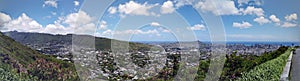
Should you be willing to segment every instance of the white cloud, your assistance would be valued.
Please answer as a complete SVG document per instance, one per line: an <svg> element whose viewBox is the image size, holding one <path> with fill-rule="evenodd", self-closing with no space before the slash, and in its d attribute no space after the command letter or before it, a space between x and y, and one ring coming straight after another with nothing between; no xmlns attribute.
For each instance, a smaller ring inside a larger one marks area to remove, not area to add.
<svg viewBox="0 0 300 81"><path fill-rule="evenodd" d="M173 13L175 10L174 6L172 1L166 1L166 3L165 1L161 7L161 13L164 14Z"/></svg>
<svg viewBox="0 0 300 81"><path fill-rule="evenodd" d="M172 32L170 30L164 29L163 28L162 32L168 33Z"/></svg>
<svg viewBox="0 0 300 81"><path fill-rule="evenodd" d="M205 26L202 24L197 24L191 27L188 27L188 29L196 31L196 30L200 30L204 31L205 30Z"/></svg>
<svg viewBox="0 0 300 81"><path fill-rule="evenodd" d="M155 29L153 30L144 31L140 30L130 30L120 31L116 31L115 35L116 34L158 34L158 31Z"/></svg>
<svg viewBox="0 0 300 81"><path fill-rule="evenodd" d="M194 5L195 8L200 9L203 11L208 11L214 13L216 15L235 15L240 14L238 9L235 6L234 1L224 0L213 2L212 1L214 0L208 0L204 1L200 1ZM215 6L214 8L214 4L215 2Z"/></svg>
<svg viewBox="0 0 300 81"><path fill-rule="evenodd" d="M236 1L240 4L238 5L245 4L249 4L247 3L251 0L238 0Z"/></svg>
<svg viewBox="0 0 300 81"><path fill-rule="evenodd" d="M80 2L79 4L79 1L74 1L74 5L77 6L79 6Z"/></svg>
<svg viewBox="0 0 300 81"><path fill-rule="evenodd" d="M87 23L89 24L85 24L79 27L75 27L75 29L78 29L74 31L74 33L79 34L88 34L93 35L96 31L96 25L93 23Z"/></svg>
<svg viewBox="0 0 300 81"><path fill-rule="evenodd" d="M46 0L43 5L43 7L48 6L54 7L57 8L57 1L55 0Z"/></svg>
<svg viewBox="0 0 300 81"><path fill-rule="evenodd" d="M72 13L68 15L65 17L58 17L60 18L53 23L55 24L49 24L44 27L36 21L31 18L24 13L16 19L12 20L7 23L5 23L3 27L6 29L1 31L10 31L29 32L35 32L42 33L61 34L66 34L70 33L83 34L93 34L95 31L95 27L96 27L92 19L94 19L83 11L79 11L78 13ZM69 26L65 26L61 24L64 23L68 25ZM74 29L76 30L74 33Z"/></svg>
<svg viewBox="0 0 300 81"><path fill-rule="evenodd" d="M248 5L254 5L261 6L263 4L263 0L237 0L237 4L238 2L239 6Z"/></svg>
<svg viewBox="0 0 300 81"><path fill-rule="evenodd" d="M144 15L146 16L153 15L152 13L154 12L150 12L150 9L158 5L158 4L151 5L146 3L142 4L137 3L133 1L130 1L124 4L120 4L118 7L118 12L122 14L133 15Z"/></svg>
<svg viewBox="0 0 300 81"><path fill-rule="evenodd" d="M9 22L11 19L12 18L8 15L4 13L1 13L0 11L0 30L4 24Z"/></svg>
<svg viewBox="0 0 300 81"><path fill-rule="evenodd" d="M236 27L241 29L248 28L249 28L253 25L248 22L244 22L244 21L241 23L234 22L233 25L233 27Z"/></svg>
<svg viewBox="0 0 300 81"><path fill-rule="evenodd" d="M280 19L275 16L277 15L272 15L269 17L271 21L272 21L278 25L280 25Z"/></svg>
<svg viewBox="0 0 300 81"><path fill-rule="evenodd" d="M107 29L107 22L103 20L100 22L100 28L99 26L100 31L102 29Z"/></svg>
<svg viewBox="0 0 300 81"><path fill-rule="evenodd" d="M21 16L14 20L12 20L8 23L4 24L4 27L8 30L3 30L6 31L12 31L16 30L22 32L39 32L43 30L42 24L41 26L37 21L36 21L29 17L28 17L24 12Z"/></svg>
<svg viewBox="0 0 300 81"><path fill-rule="evenodd" d="M297 15L298 14L294 13L293 14L285 16L285 19L288 21L297 20Z"/></svg>
<svg viewBox="0 0 300 81"><path fill-rule="evenodd" d="M63 23L68 24L68 26L75 29L74 31L76 31L73 33L82 34L90 34L95 32L96 26L94 23L94 18L93 18L85 12L84 11L80 11L77 13L72 13L68 15L67 15L65 19L63 19Z"/></svg>
<svg viewBox="0 0 300 81"><path fill-rule="evenodd" d="M270 20L266 19L265 17L261 16L262 17L255 18L254 21L260 24L260 25L268 23L270 23Z"/></svg>
<svg viewBox="0 0 300 81"><path fill-rule="evenodd" d="M113 35L113 34L112 30L108 29L109 30L104 30L106 31L102 32L101 36L109 36Z"/></svg>
<svg viewBox="0 0 300 81"><path fill-rule="evenodd" d="M172 32L169 30L163 30L162 32L168 33Z"/></svg>
<svg viewBox="0 0 300 81"><path fill-rule="evenodd" d="M34 32L43 33L60 34L65 34L73 32L71 28L67 28L60 24L56 22L54 23L56 24L48 24L48 25L44 27L36 21L29 17L24 13L16 19L15 20L11 20L9 23L5 24L6 30L2 30L5 31L11 31L28 32Z"/></svg>
<svg viewBox="0 0 300 81"><path fill-rule="evenodd" d="M93 20L93 18L87 14L87 13L83 11L79 11L78 13L72 13L66 16L65 21L64 19L64 23L65 23L72 27L78 27L79 26L88 24L92 22Z"/></svg>
<svg viewBox="0 0 300 81"><path fill-rule="evenodd" d="M264 10L261 8L256 8L252 6L248 6L246 9L242 9L244 8L240 9L241 13L242 11L244 15L248 15L246 14L253 15L254 14L258 16L264 16Z"/></svg>
<svg viewBox="0 0 300 81"><path fill-rule="evenodd" d="M110 7L108 10L110 14L115 14L117 12L117 8L115 7Z"/></svg>
<svg viewBox="0 0 300 81"><path fill-rule="evenodd" d="M280 26L288 28L291 27L296 27L298 25L293 23L287 22L285 22Z"/></svg>
<svg viewBox="0 0 300 81"><path fill-rule="evenodd" d="M54 23L56 24L48 24L43 31L39 32L41 33L45 33L58 34L64 34L73 33L73 30L71 28L67 28L62 25L58 23Z"/></svg>
<svg viewBox="0 0 300 81"><path fill-rule="evenodd" d="M193 5L191 4L195 3L196 0L174 0L174 3L176 7L177 8L181 7L185 5Z"/></svg>
<svg viewBox="0 0 300 81"><path fill-rule="evenodd" d="M118 31L113 31L109 29L107 30L103 32L102 31L102 36L110 36L114 35L119 36L124 36L125 35L126 36L135 34L138 35L152 35L153 34L157 36L160 36L160 34L156 29L144 31L137 29L133 30L133 29Z"/></svg>
<svg viewBox="0 0 300 81"><path fill-rule="evenodd" d="M57 13L55 12L51 12L52 15L57 15Z"/></svg>
<svg viewBox="0 0 300 81"><path fill-rule="evenodd" d="M152 26L159 26L161 25L157 22L153 22L149 24Z"/></svg>

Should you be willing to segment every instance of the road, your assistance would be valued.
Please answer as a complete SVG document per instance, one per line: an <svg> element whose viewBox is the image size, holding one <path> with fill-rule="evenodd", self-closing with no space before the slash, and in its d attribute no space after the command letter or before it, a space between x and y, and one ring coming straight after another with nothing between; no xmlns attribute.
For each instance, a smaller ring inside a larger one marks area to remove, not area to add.
<svg viewBox="0 0 300 81"><path fill-rule="evenodd" d="M292 72L291 77L292 77L291 80L294 81L300 81L300 49L297 49L296 52L297 53L293 55L292 63L292 67L291 74Z"/></svg>

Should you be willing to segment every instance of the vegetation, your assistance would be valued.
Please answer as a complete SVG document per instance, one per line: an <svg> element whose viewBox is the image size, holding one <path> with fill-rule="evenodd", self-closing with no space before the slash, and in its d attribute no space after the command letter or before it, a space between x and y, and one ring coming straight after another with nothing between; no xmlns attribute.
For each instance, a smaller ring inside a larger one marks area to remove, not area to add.
<svg viewBox="0 0 300 81"><path fill-rule="evenodd" d="M105 50L110 50L112 42L114 43L112 44L129 44L129 49L134 50L146 50L150 48L150 46L144 44L131 42L122 41L105 38L100 37L96 37L88 35L75 35L71 34L63 35L55 35L40 33L29 33L13 31L11 32L5 32L4 34L10 37L18 42L22 43L23 44L27 44L27 43L31 44L35 44L40 45L46 44L49 42L59 43L72 44L72 37L81 38L80 40L82 41L84 39L95 39L95 44L94 44L96 49ZM79 44L82 42L76 42ZM84 43L87 41L83 41ZM74 40L73 41L74 43Z"/></svg>
<svg viewBox="0 0 300 81"><path fill-rule="evenodd" d="M286 51L286 52L275 59L269 61L257 66L253 69L248 72L246 72L242 73L242 77L237 80L240 81L279 81L281 73L282 73L283 69L285 66L288 58L290 54L290 50L288 51Z"/></svg>
<svg viewBox="0 0 300 81"><path fill-rule="evenodd" d="M262 54L261 56L249 55L242 55L238 56L234 54L228 55L226 57L227 59L224 66L222 75L221 76L220 80L234 80L238 78L239 77L241 77L243 72L247 72L254 68L254 67L262 64L268 61L276 58L285 53L288 49L288 47L283 47L285 46L281 47L277 50L273 52L267 53ZM272 66L267 66L270 67Z"/></svg>
<svg viewBox="0 0 300 81"><path fill-rule="evenodd" d="M12 73L8 71L3 70L5 69L0 68L0 76L1 74L0 79L2 81L37 81L37 78L32 78L32 76L28 76L24 78L23 76L22 78L20 74ZM29 79L30 78L32 79Z"/></svg>
<svg viewBox="0 0 300 81"><path fill-rule="evenodd" d="M23 45L4 35L0 32L0 63L1 73L4 73L0 75L1 79L6 80L14 80L12 81L19 80L47 80L45 81L54 80L70 80L74 81L79 80L79 79L75 71L76 71L74 65L70 63L56 59L56 58L38 53L38 52L33 50L28 47L24 46ZM7 78L7 77L11 77L12 78Z"/></svg>
<svg viewBox="0 0 300 81"><path fill-rule="evenodd" d="M208 69L210 61L208 60L200 60L199 65L198 72L197 70L197 75L195 79L195 81L204 81L204 80L206 76L206 72L207 74L209 67Z"/></svg>
<svg viewBox="0 0 300 81"><path fill-rule="evenodd" d="M268 63L271 61L281 58L285 57L284 55L289 52L288 47L281 47L275 51L271 52L265 53L259 56L253 55L242 55L238 56L234 54L228 55L226 57L226 61L224 67L223 72L220 78L220 80L225 81L233 80L237 80L237 79L241 80L240 77L245 77L248 71L249 72L256 72L256 68L259 67L264 66L264 70L272 71L273 70L277 69L277 74L282 72L282 70L278 69L279 68L282 68L281 65L277 68L271 69L270 68L270 67L274 67L274 62ZM175 54L177 55L168 55L168 59L166 62L166 66L163 70L159 72L159 75L146 79L146 81L153 81L151 80L164 81L173 80L174 76L175 76L180 65L180 54ZM210 60L200 60L198 68L190 68L193 69L198 69L197 74L194 80L199 81L204 81L207 72L208 72ZM126 76L120 76L116 75L110 78L115 78L114 80L122 78L124 80L132 79L134 77ZM112 66L110 70L107 66L108 70L112 71L117 67L113 67L114 65L113 66L114 63L107 64ZM285 61L281 59L281 62L284 66ZM173 66L168 67L169 61ZM260 70L259 73L256 74L260 74ZM187 72L185 73L189 73L191 72ZM277 62L279 61L274 61ZM269 75L272 76L274 75ZM259 76L262 77L264 76ZM277 77L272 77L275 78Z"/></svg>
<svg viewBox="0 0 300 81"><path fill-rule="evenodd" d="M0 80L18 81L47 80L45 81L54 80L66 80L75 81L79 80L74 65L70 63L64 61L58 60L55 57L41 54L17 42L18 41L24 44L33 42L40 43L44 43L52 41L63 41L71 43L72 35L58 35L56 36L48 34L38 34L30 33L10 32L5 34L9 36L4 35L0 32ZM226 60L222 74L220 80L224 81L235 80L277 80L281 72L290 51L288 48L284 46L273 52L267 52L259 56L253 55L241 55L237 56L236 54L226 55ZM161 81L172 80L176 74L179 68L180 64L180 54L174 54L176 55L169 54L167 57L166 66L158 75L148 79L149 81L154 80ZM100 57L96 58L103 60L108 60L107 62L99 63L99 65L104 73L112 74L115 70L119 69L113 61L112 56L108 56L112 58ZM198 69L196 78L194 79L197 81L203 81L208 70L210 60L200 60L199 64L199 68L191 68L194 69ZM109 50L111 46L112 41L117 41L117 43L126 43L128 42L114 40L103 38L95 38L96 42L96 48L103 50ZM133 50L148 50L149 46L143 44L135 43L130 42L129 44ZM134 78L128 75L122 75L116 74L109 76L109 80L115 80L119 79L126 80ZM133 57L140 57L131 59L138 60L134 62L142 68L148 61L142 62L137 61L139 60L147 60L146 56L134 55L130 55ZM87 36L81 35L88 38L92 36ZM17 40L15 41L8 36L13 38Z"/></svg>

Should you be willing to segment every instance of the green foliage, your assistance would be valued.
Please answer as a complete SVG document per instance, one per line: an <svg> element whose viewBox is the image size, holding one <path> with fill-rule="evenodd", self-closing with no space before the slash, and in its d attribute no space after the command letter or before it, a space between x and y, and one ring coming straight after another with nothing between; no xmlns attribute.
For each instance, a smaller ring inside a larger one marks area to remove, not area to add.
<svg viewBox="0 0 300 81"><path fill-rule="evenodd" d="M62 61L50 56L41 54L15 41L7 36L3 35L0 31L0 64L1 64L0 68L4 69L4 72L2 69L3 76L1 73L0 77L3 77L3 79L12 79L9 81L16 81L25 79L26 80L27 78L35 80L35 79L42 80L70 80L74 81L79 80L74 66L73 64ZM55 76L60 76L64 74L61 78ZM15 80L14 77L18 78L18 80ZM40 61L43 60L43 62L37 62ZM53 73L55 75L49 75ZM5 78L7 77L12 77L10 78ZM41 67L44 66L46 67ZM58 66L60 67L55 67ZM6 74L8 75L3 75Z"/></svg>
<svg viewBox="0 0 300 81"><path fill-rule="evenodd" d="M277 50L273 52L267 53L262 54L261 56L249 55L244 55L236 56L235 54L227 55L226 57L227 59L224 66L223 72L220 79L223 80L233 80L239 77L241 77L243 72L247 72L254 68L256 66L278 57L282 54L286 52L287 49L288 51L288 47L283 47L285 46L281 47Z"/></svg>
<svg viewBox="0 0 300 81"><path fill-rule="evenodd" d="M2 81L30 81L28 80L22 80L19 75L13 74L10 72L3 70L5 69L0 68L0 76L1 74L0 79Z"/></svg>
<svg viewBox="0 0 300 81"><path fill-rule="evenodd" d="M257 66L253 69L248 72L243 72L241 78L237 79L237 81L279 81L281 73L282 73L283 69L284 68L288 58L290 54L290 50L286 51L285 53L274 59Z"/></svg>
<svg viewBox="0 0 300 81"><path fill-rule="evenodd" d="M199 65L198 71L197 72L197 76L195 77L195 81L204 81L204 80L206 76L206 74L208 70L210 63L209 65L210 61L208 60L200 60Z"/></svg>

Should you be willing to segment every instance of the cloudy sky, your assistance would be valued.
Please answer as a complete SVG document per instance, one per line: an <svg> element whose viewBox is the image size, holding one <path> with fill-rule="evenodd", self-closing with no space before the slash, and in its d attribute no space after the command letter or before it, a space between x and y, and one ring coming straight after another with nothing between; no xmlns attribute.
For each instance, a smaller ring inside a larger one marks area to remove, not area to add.
<svg viewBox="0 0 300 81"><path fill-rule="evenodd" d="M93 4L83 0L32 0L0 0L0 30L3 32L11 31L30 32L34 32L56 34L67 34L69 33L94 35L100 37L112 38L121 40L142 41L172 41L180 39L210 41L213 35L209 32L214 31L205 23L214 21L204 21L201 15L198 11L211 14L220 18L224 27L225 34L227 42L228 41L300 41L300 28L298 16L300 12L300 8L298 6L300 2L299 0L236 0L220 0L212 2L211 0L145 0L117 0L111 3L105 3L108 2L103 0L93 1ZM101 15L101 10L97 10L100 7L106 10ZM213 6L214 3L218 6Z"/></svg>

